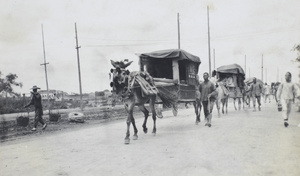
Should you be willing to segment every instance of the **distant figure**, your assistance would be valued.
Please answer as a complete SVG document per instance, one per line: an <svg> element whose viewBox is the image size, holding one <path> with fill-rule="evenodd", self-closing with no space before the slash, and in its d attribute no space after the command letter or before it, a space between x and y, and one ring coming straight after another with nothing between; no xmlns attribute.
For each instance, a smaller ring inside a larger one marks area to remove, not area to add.
<svg viewBox="0 0 300 176"><path fill-rule="evenodd" d="M250 94L252 97L253 103L253 107L254 107L253 111L256 111L256 99L258 103L258 108L260 112L261 108L261 99L262 89L262 85L256 82L256 78L253 78L253 83L250 88Z"/></svg>
<svg viewBox="0 0 300 176"><path fill-rule="evenodd" d="M32 87L33 92L31 92L31 99L30 103L24 106L24 108L26 108L32 105L34 105L35 109L34 128L33 126L32 131L36 131L36 129L39 121L43 126L42 129L46 129L47 125L44 121L42 117L43 113L43 110L41 101L41 97L40 93L37 92L37 89L41 89L39 87L35 86Z"/></svg>
<svg viewBox="0 0 300 176"><path fill-rule="evenodd" d="M266 103L268 98L269 102L270 104L271 102L271 97L270 99L271 95L272 91L271 93L271 87L266 83L265 82L264 91L264 95L265 97L264 102Z"/></svg>
<svg viewBox="0 0 300 176"><path fill-rule="evenodd" d="M291 111L292 103L294 103L296 95L296 88L295 84L291 82L291 78L292 76L290 72L287 72L285 75L285 80L287 81L281 84L280 84L277 92L277 96L278 104L281 105L282 105L282 113L284 121L284 126L287 127L288 127L288 119Z"/></svg>
<svg viewBox="0 0 300 176"><path fill-rule="evenodd" d="M204 81L199 86L199 90L201 95L201 99L204 110L205 120L206 118L207 122L205 125L206 126L211 127L212 112L216 97L218 93L215 86L212 82L208 80L208 76L209 77L207 72L206 71L203 75Z"/></svg>

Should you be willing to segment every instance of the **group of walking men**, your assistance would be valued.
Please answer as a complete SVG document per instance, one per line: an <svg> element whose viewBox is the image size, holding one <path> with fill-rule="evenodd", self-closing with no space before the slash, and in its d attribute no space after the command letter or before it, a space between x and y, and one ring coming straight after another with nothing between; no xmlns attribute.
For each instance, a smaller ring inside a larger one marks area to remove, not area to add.
<svg viewBox="0 0 300 176"><path fill-rule="evenodd" d="M292 76L290 72L285 73L285 82L280 84L276 93L277 100L278 105L283 107L282 113L284 121L284 125L285 127L289 126L288 121L290 115L292 103L294 103L297 95L296 86L291 80ZM205 118L207 122L205 126L211 127L212 113L213 107L217 98L218 93L216 89L216 86L214 82L209 80L209 75L206 71L203 75L204 82L200 83L198 89L200 93L198 97L202 103L204 111ZM271 88L266 83L264 88L262 84L257 83L256 77L254 78L249 91L253 101L253 111L256 111L256 100L258 104L258 110L261 111L261 96L264 95L265 97L265 103L268 98L270 103Z"/></svg>

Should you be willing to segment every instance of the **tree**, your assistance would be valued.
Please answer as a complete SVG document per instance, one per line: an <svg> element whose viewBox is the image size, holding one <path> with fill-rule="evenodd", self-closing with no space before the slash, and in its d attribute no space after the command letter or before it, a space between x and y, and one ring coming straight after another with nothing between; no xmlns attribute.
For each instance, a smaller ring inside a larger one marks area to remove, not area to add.
<svg viewBox="0 0 300 176"><path fill-rule="evenodd" d="M293 47L293 50L298 52L298 57L297 55L296 61L300 62L300 44L296 45Z"/></svg>
<svg viewBox="0 0 300 176"><path fill-rule="evenodd" d="M22 87L22 83L20 82L16 82L16 79L19 77L15 74L9 73L9 74L4 77L6 78L2 78L2 74L0 70L0 93L5 93L5 94L7 98L7 94L18 96L20 96L19 94L15 92L13 88L14 86L21 87Z"/></svg>
<svg viewBox="0 0 300 176"><path fill-rule="evenodd" d="M300 44L296 45L293 47L294 52L295 51L297 51L297 55L296 62L299 62L300 64ZM300 72L298 76L300 79ZM300 66L297 67L300 68Z"/></svg>

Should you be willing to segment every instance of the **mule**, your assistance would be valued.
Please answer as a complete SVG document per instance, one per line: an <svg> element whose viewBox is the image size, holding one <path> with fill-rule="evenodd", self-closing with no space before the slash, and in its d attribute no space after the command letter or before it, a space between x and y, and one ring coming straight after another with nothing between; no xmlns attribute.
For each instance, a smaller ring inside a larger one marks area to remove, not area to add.
<svg viewBox="0 0 300 176"><path fill-rule="evenodd" d="M153 127L152 132L155 136L156 132L156 120L157 114L155 110L155 103L157 96L161 99L163 104L168 107L169 107L175 103L170 98L166 97L168 95L163 95L160 93L154 94L150 94L146 95L143 90L143 87L136 84L136 79L140 79L140 81L146 82L155 89L154 83L152 77L148 73L144 72L128 72L130 71L123 68L118 67L111 70L112 77L112 81L110 84L116 94L120 96L124 104L124 106L128 114L126 122L127 128L125 139L125 144L130 144L130 125L132 124L134 131L133 140L138 140L138 132L133 114L134 106L138 106L141 111L143 112L144 116L144 121L142 126L144 133L148 132L147 124L147 120L149 115L149 111L145 108L145 104L148 103L151 110L152 117L153 121Z"/></svg>
<svg viewBox="0 0 300 176"><path fill-rule="evenodd" d="M218 117L220 117L220 102L222 105L222 112L224 115L225 111L227 115L228 110L227 112L228 102L228 93L226 93L224 89L226 89L226 88L222 86L224 86L222 82L219 82L217 83L218 87L216 89L218 93L218 98L217 96L216 104L218 112ZM224 112L224 107L226 108Z"/></svg>

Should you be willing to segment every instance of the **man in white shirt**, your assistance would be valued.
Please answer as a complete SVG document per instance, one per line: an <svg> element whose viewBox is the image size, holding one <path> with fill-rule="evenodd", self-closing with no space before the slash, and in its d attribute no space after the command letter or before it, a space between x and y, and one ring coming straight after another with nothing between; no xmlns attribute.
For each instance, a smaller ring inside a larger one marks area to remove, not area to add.
<svg viewBox="0 0 300 176"><path fill-rule="evenodd" d="M271 101L271 97L270 99L271 93L271 89L270 84L269 86L266 82L264 88L265 101L264 99L265 104L266 103L268 99L270 104Z"/></svg>
<svg viewBox="0 0 300 176"><path fill-rule="evenodd" d="M282 113L284 120L284 126L287 127L288 127L288 120L291 110L292 103L294 102L296 95L296 86L291 82L291 78L292 76L290 72L287 72L285 75L285 80L287 81L281 84L280 84L277 92L277 96L278 104L281 105L282 105L283 109Z"/></svg>

